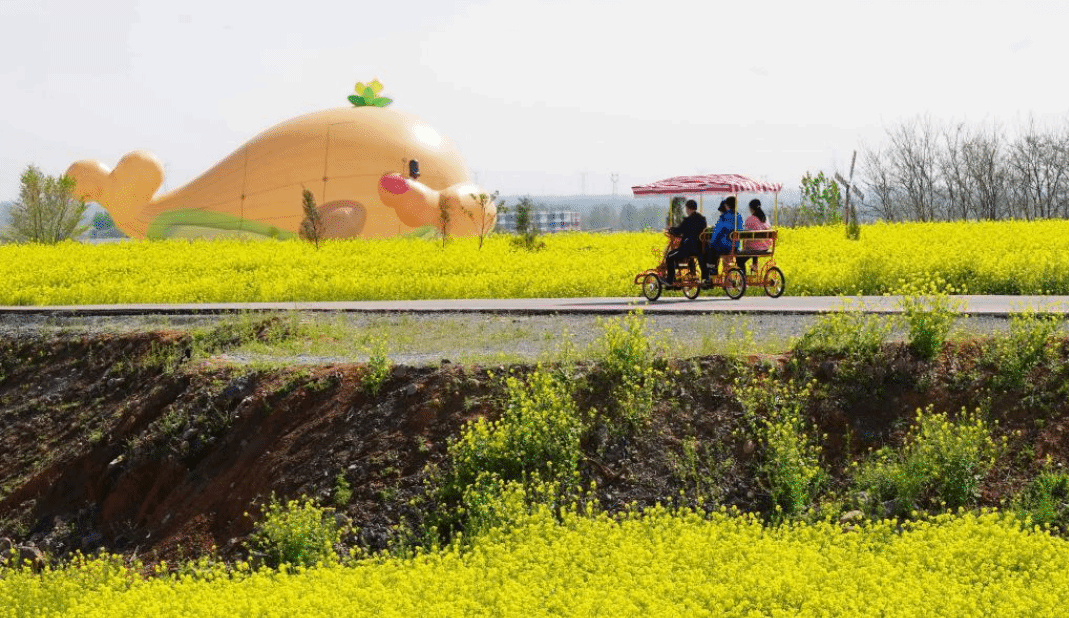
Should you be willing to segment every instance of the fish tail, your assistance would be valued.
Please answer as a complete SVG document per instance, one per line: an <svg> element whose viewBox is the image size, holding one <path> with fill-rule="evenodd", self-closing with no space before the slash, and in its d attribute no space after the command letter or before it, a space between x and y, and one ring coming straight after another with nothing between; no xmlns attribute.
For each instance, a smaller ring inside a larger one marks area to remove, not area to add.
<svg viewBox="0 0 1069 618"><path fill-rule="evenodd" d="M98 161L84 160L73 163L65 174L75 180L75 196L85 201L96 202L106 209L112 217L117 227L129 236L137 238L144 237L148 222L141 221L139 215L143 208L151 202L154 195L161 185L164 177L163 167L156 157L147 152L135 151L124 156L112 171Z"/></svg>

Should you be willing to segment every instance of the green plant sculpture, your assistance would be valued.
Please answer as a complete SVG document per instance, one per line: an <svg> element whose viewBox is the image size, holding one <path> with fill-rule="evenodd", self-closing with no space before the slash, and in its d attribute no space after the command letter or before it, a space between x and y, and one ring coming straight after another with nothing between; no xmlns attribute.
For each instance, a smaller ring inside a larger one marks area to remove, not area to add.
<svg viewBox="0 0 1069 618"><path fill-rule="evenodd" d="M356 107L368 106L385 107L392 103L392 99L378 96L384 86L376 79L365 85L363 82L358 82L355 86L355 90L357 94L348 96L348 100Z"/></svg>

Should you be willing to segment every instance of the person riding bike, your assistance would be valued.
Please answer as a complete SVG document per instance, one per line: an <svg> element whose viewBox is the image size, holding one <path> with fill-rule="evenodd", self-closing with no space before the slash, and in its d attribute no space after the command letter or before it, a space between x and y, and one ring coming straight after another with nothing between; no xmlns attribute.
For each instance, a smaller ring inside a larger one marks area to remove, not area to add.
<svg viewBox="0 0 1069 618"><path fill-rule="evenodd" d="M729 196L722 203L724 210L711 234L709 242L709 252L714 271L717 274L721 256L727 255L740 248L739 243L733 243L731 239L731 233L745 229L743 219L736 211L736 196Z"/></svg>
<svg viewBox="0 0 1069 618"><path fill-rule="evenodd" d="M666 259L666 281L669 286L674 284L675 271L680 262L691 257L698 257L701 276L703 283L708 283L707 267L702 256L702 246L700 235L708 225L706 219L702 214L697 212L697 202L692 199L687 201L685 206L687 214L679 226L669 228L668 232L673 236L682 237L678 247L667 254Z"/></svg>

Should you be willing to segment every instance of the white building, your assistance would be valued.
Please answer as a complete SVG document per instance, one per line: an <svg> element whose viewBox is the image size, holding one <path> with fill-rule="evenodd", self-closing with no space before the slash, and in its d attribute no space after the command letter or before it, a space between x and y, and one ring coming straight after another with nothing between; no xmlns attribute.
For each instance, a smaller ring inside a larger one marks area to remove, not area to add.
<svg viewBox="0 0 1069 618"><path fill-rule="evenodd" d="M530 213L531 224L540 231L548 233L567 231L579 231L581 220L579 212L570 211L550 210L548 211L538 211ZM497 230L509 232L516 232L516 212L511 209L507 212L497 214Z"/></svg>

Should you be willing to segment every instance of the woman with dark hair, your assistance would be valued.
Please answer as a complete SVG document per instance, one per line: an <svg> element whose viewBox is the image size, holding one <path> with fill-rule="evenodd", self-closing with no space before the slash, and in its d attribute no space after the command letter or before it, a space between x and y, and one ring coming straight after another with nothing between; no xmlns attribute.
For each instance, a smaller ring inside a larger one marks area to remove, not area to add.
<svg viewBox="0 0 1069 618"><path fill-rule="evenodd" d="M754 199L749 202L749 208L751 215L745 222L745 228L749 231L769 230L771 227L758 199ZM771 240L765 239L754 239L745 241L744 245L744 249L746 253L767 252L770 248L771 244ZM753 259L752 272L757 272L758 258L756 257L750 258L744 257L739 259L738 265L745 270L745 264L749 259Z"/></svg>

